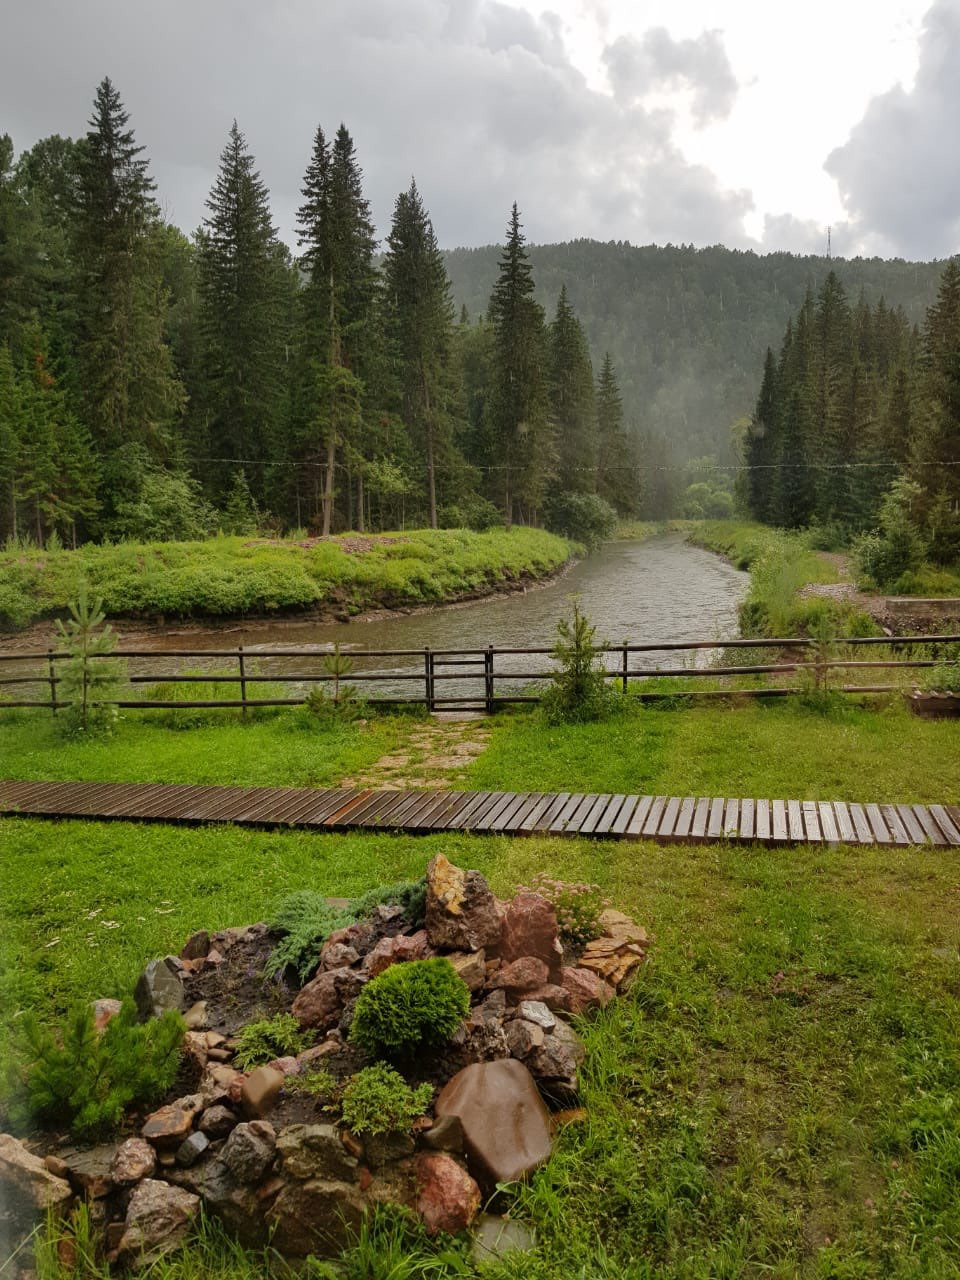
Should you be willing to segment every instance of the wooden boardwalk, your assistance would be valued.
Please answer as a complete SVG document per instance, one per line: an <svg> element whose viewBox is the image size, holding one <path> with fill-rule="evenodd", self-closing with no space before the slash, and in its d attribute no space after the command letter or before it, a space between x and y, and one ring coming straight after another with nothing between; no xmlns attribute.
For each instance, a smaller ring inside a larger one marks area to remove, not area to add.
<svg viewBox="0 0 960 1280"><path fill-rule="evenodd" d="M565 793L470 792L443 790L397 790L258 788L156 784L0 781L0 814L42 817L158 821L180 824L230 823L263 827L294 827L327 832L354 830L398 831L428 834L447 830L525 836L540 834L687 843L735 841L781 846L808 843L960 847L960 807L954 805L864 804L815 801Z"/></svg>

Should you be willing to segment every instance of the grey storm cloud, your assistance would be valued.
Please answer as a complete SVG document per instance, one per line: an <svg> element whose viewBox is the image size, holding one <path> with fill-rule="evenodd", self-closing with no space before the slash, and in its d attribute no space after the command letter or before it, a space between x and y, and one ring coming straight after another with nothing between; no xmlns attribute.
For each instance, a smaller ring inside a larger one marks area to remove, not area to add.
<svg viewBox="0 0 960 1280"><path fill-rule="evenodd" d="M870 248L907 257L947 256L960 252L960 171L952 141L960 114L960 4L955 0L936 0L924 18L918 70L914 86L908 92L900 85L873 99L846 143L829 154L825 168L838 182L841 198L857 232Z"/></svg>
<svg viewBox="0 0 960 1280"><path fill-rule="evenodd" d="M695 38L674 40L663 27L649 29L641 38L621 36L605 48L603 57L611 84L618 99L627 102L639 100L657 88L685 86L692 90L694 118L701 124L728 115L735 101L739 86L728 59L720 31L705 31Z"/></svg>
<svg viewBox="0 0 960 1280"><path fill-rule="evenodd" d="M717 32L678 42L655 30L630 46L617 41L606 52L615 93L594 90L570 60L560 19L496 0L231 0L169 0L162 6L123 0L34 0L6 12L0 60L0 125L19 149L50 133L78 135L85 130L95 86L105 74L114 81L151 163L166 216L188 231L199 223L231 121L237 119L271 193L275 222L291 241L302 176L318 122L330 135L343 120L354 137L379 233L386 234L395 197L415 174L442 244L481 244L501 239L512 201L519 201L529 238L541 241L586 237L745 245L742 218L753 207L750 192L725 190L709 168L689 163L674 142L674 113L644 106L641 79L652 90L681 84L691 89L696 112L704 119L728 112L737 88Z"/></svg>

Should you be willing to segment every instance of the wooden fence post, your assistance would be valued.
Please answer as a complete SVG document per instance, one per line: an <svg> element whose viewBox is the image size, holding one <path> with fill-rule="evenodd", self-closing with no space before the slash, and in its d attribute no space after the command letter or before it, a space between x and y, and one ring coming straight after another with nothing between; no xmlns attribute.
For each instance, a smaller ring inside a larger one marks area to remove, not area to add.
<svg viewBox="0 0 960 1280"><path fill-rule="evenodd" d="M55 656L54 651L50 650L47 655L48 659L49 680L51 696L51 706L52 712L55 716L58 710L57 693L56 687L57 681L55 666Z"/></svg>
<svg viewBox="0 0 960 1280"><path fill-rule="evenodd" d="M625 696L628 691L628 648L626 640L622 647L622 691Z"/></svg>
<svg viewBox="0 0 960 1280"><path fill-rule="evenodd" d="M484 676L485 706L487 714L492 714L494 707L494 651L492 646L488 646L484 653Z"/></svg>
<svg viewBox="0 0 960 1280"><path fill-rule="evenodd" d="M242 716L247 716L247 698L245 674L245 662L242 643L238 648L238 655L242 709Z"/></svg>
<svg viewBox="0 0 960 1280"><path fill-rule="evenodd" d="M432 713L435 708L434 700L435 696L434 677L434 657L429 647L425 647L424 652L425 676L425 698L427 709Z"/></svg>

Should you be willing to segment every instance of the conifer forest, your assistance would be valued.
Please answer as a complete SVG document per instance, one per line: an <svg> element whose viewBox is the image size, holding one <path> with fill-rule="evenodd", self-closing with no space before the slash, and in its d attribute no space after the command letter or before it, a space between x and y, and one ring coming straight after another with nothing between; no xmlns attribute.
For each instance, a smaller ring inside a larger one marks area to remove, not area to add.
<svg viewBox="0 0 960 1280"><path fill-rule="evenodd" d="M353 141L345 125L305 140L296 254L280 239L255 158L236 122L228 133L202 224L189 236L162 217L162 199L117 88L106 78L96 90L88 128L75 139L54 135L17 154L13 138L0 135L0 538L45 546L117 539L191 539L215 533L368 531L526 523L571 532L629 516L729 515L737 504L758 519L792 527L814 523L852 533L895 525L898 512L936 557L956 555L960 488L960 266L873 259L852 261L588 241L528 247L518 206L504 211L506 230L499 247L443 251L416 181L396 196L389 231L378 242Z"/></svg>

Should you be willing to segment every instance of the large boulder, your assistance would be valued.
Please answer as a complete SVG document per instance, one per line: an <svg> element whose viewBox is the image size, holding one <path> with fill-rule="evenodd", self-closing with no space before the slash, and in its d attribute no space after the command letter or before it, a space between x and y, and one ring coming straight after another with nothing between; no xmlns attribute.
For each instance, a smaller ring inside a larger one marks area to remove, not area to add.
<svg viewBox="0 0 960 1280"><path fill-rule="evenodd" d="M197 1196L187 1191L158 1180L146 1179L135 1188L130 1198L122 1236L118 1246L119 1257L131 1267L137 1269L147 1266L180 1247L199 1208L200 1202Z"/></svg>
<svg viewBox="0 0 960 1280"><path fill-rule="evenodd" d="M507 1059L471 1064L456 1074L438 1095L434 1111L438 1118L453 1114L460 1119L470 1171L488 1191L498 1183L516 1181L544 1163L551 1154L551 1127L549 1115L528 1069L519 1060Z"/></svg>
<svg viewBox="0 0 960 1280"><path fill-rule="evenodd" d="M134 995L140 1017L144 1021L156 1017L169 1010L181 1011L184 1001L183 986L176 957L167 957L149 963L136 984Z"/></svg>
<svg viewBox="0 0 960 1280"><path fill-rule="evenodd" d="M426 934L430 947L456 951L473 951L496 946L500 939L501 921L497 902L484 877L478 871L465 871L455 866L444 855L438 854L427 867Z"/></svg>
<svg viewBox="0 0 960 1280"><path fill-rule="evenodd" d="M268 1218L274 1229L273 1239L285 1254L303 1257L310 1255L333 1258L352 1242L360 1228L366 1207L364 1197L355 1183L315 1178L286 1184L279 1193L269 1211Z"/></svg>
<svg viewBox="0 0 960 1280"><path fill-rule="evenodd" d="M7 1260L46 1212L56 1213L64 1209L73 1196L69 1182L49 1171L42 1160L32 1153L18 1140L10 1135L0 1134L0 1260Z"/></svg>
<svg viewBox="0 0 960 1280"><path fill-rule="evenodd" d="M540 958L547 967L547 982L557 983L560 979L563 962L562 948L559 942L556 911L553 904L539 894L521 893L504 905L502 929L498 953L505 964L529 956Z"/></svg>
<svg viewBox="0 0 960 1280"><path fill-rule="evenodd" d="M328 1124L294 1124L281 1129L277 1139L277 1150L282 1160L282 1173L289 1177L304 1181L314 1178L328 1179L336 1181L355 1181L357 1176L358 1160L347 1152L336 1128Z"/></svg>
<svg viewBox="0 0 960 1280"><path fill-rule="evenodd" d="M291 1011L303 1028L318 1028L327 1030L338 1022L346 1004L357 995L366 978L353 969L344 967L321 972L301 990L293 1003Z"/></svg>
<svg viewBox="0 0 960 1280"><path fill-rule="evenodd" d="M476 1182L457 1161L449 1155L441 1153L424 1153L416 1161L417 1195L417 1210L424 1223L428 1234L434 1235L440 1232L455 1234L467 1229L473 1221L481 1203L481 1191Z"/></svg>

